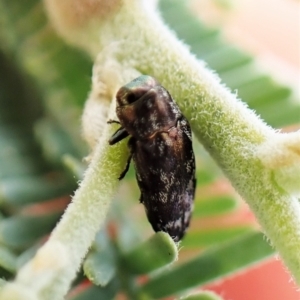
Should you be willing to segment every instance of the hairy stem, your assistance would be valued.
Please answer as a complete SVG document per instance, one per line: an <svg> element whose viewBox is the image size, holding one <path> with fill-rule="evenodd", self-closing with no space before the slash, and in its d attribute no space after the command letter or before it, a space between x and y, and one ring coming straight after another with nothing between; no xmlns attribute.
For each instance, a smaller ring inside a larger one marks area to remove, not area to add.
<svg viewBox="0 0 300 300"><path fill-rule="evenodd" d="M81 184L74 196L72 202L68 207L63 217L46 243L38 252L34 259L22 268L18 274L15 284L9 285L0 294L2 300L11 299L12 295L23 288L40 299L50 300L63 298L83 259L94 238L96 233L104 222L112 199L118 184L118 178L124 167L128 154L126 142L121 142L114 146L108 146L108 140L115 128L111 125L107 125L95 149L93 158ZM24 299L22 292L18 298L17 296L13 299ZM116 105L112 103L113 111Z"/></svg>

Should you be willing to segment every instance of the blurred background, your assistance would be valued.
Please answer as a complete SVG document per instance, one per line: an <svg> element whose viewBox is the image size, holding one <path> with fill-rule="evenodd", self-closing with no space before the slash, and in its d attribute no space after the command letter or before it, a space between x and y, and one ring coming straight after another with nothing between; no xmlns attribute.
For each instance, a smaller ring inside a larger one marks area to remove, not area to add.
<svg viewBox="0 0 300 300"><path fill-rule="evenodd" d="M300 5L298 0L262 0L259 4L250 0L229 1L193 0L191 6L205 24L222 28L222 33L227 40L232 42L248 52L253 54L262 66L269 69L282 80L285 80L299 89L300 77Z"/></svg>

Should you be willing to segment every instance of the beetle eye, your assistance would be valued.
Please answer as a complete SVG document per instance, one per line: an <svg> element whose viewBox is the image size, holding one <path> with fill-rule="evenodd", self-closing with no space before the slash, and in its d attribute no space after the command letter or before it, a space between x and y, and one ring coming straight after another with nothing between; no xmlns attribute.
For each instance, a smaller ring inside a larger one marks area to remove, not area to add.
<svg viewBox="0 0 300 300"><path fill-rule="evenodd" d="M128 101L125 101L129 104L130 104L136 101L137 100L138 100L136 96L138 96L133 93L131 93L126 95L126 100Z"/></svg>
<svg viewBox="0 0 300 300"><path fill-rule="evenodd" d="M121 87L116 96L117 101L120 106L130 104L136 101L136 96L134 92L130 92L126 87Z"/></svg>

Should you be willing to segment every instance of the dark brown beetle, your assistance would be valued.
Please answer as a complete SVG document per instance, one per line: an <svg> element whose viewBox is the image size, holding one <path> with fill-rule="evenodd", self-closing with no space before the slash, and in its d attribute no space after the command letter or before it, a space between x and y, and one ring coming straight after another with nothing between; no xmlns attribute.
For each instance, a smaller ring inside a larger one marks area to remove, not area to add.
<svg viewBox="0 0 300 300"><path fill-rule="evenodd" d="M192 145L191 129L188 122L166 89L159 84L155 79L149 76L140 76L126 85L121 87L116 96L117 102L116 112L120 122L114 121L108 123L119 122L121 126L109 140L110 146L130 135L128 145L131 153L126 166L119 179L123 178L127 172L132 158L135 166L137 182L141 191L140 202L144 204L148 219L154 230L167 232L176 242L181 240L189 225L192 211L196 184L195 175L195 160Z"/></svg>

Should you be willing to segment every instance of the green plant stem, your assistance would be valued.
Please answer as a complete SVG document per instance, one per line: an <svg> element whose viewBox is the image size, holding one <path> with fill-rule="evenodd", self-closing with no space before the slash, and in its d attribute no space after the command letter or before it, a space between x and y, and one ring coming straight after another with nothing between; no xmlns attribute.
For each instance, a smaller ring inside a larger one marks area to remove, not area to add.
<svg viewBox="0 0 300 300"><path fill-rule="evenodd" d="M128 153L127 149L126 142L121 142L114 146L109 146L107 141L115 126L106 126L90 165L79 188L74 195L72 203L69 205L63 217L45 245L39 250L35 258L21 269L16 279L15 288L17 291L21 287L25 287L40 298L44 300L62 299L66 292L80 265L82 260L95 237L96 232L105 220L109 207L110 202L116 190L118 183L118 177L125 165ZM8 293L8 298L5 298L6 293L5 289L0 297L2 300L10 298L12 294ZM9 290L15 287L10 285Z"/></svg>
<svg viewBox="0 0 300 300"><path fill-rule="evenodd" d="M149 74L157 78L171 93L191 123L193 130L197 137L217 162L241 196L246 200L258 219L270 241L277 249L296 280L300 285L300 206L298 200L271 178L274 170L265 166L264 162L257 153L257 149L267 141L277 138L280 134L268 126L233 94L219 82L219 78L193 57L188 50L169 30L163 23L155 11L141 1L124 1L123 5L117 12L105 19L93 19L86 22L85 26L75 27L67 26L59 17L63 16L64 12L60 11L61 15L51 15L62 35L72 43L86 50L92 57L96 57L98 53L105 49L105 53L113 53L110 59L114 59L125 68L134 68L142 73ZM59 12L59 3L54 0L48 0L56 5Z"/></svg>

